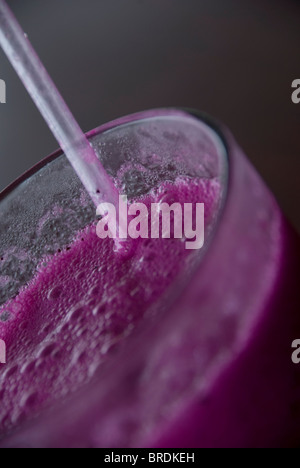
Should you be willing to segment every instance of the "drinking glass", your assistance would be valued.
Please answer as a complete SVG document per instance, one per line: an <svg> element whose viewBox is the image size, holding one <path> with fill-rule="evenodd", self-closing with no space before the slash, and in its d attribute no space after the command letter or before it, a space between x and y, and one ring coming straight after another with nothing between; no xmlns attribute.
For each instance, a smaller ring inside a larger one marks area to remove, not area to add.
<svg viewBox="0 0 300 468"><path fill-rule="evenodd" d="M5 304L19 293L38 274L42 260L68 249L76 234L96 221L96 210L61 150L47 158L6 189L0 197L0 338L4 337L7 327L18 327L18 342L7 341L7 364L0 367L0 393L2 402L0 410L1 447L254 447L294 445L297 441L299 426L300 379L298 369L291 361L291 342L300 336L299 295L299 239L284 217L275 199L251 165L229 131L209 117L197 111L182 109L162 109L140 113L114 121L90 132L88 136L99 157L121 192L131 200L145 196L165 182L176 183L179 177L192 181L198 179L213 181L218 188L213 202L208 192L204 203L213 205L213 213L206 227L204 248L192 253L189 265L181 265L178 274L159 301L155 301L133 333L111 347L104 362L97 366L97 356L76 388L67 388L62 398L49 398L44 407L25 415L5 406L5 391L22 391L24 362L31 358L32 379L38 378L38 369L35 365L36 350L25 356L22 350L29 344L24 330L31 329L47 342L47 333L42 326L22 321L22 311L18 311L17 325L5 311Z"/></svg>

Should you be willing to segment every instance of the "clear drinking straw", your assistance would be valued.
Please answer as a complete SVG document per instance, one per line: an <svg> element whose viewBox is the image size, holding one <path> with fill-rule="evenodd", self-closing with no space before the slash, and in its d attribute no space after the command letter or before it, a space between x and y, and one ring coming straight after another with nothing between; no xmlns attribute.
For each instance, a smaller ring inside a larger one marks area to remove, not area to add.
<svg viewBox="0 0 300 468"><path fill-rule="evenodd" d="M14 15L4 0L0 0L0 44L18 75L23 83L68 159L96 206L103 202L114 204L118 212L119 194L111 179L106 172L91 146L47 72Z"/></svg>

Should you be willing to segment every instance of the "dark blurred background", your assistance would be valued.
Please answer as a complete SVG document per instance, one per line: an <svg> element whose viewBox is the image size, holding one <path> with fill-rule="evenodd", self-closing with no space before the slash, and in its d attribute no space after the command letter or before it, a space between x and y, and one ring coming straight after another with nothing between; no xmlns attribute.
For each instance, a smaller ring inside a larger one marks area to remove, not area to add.
<svg viewBox="0 0 300 468"><path fill-rule="evenodd" d="M300 105L291 104L292 81L300 76L300 2L293 0L67 0L12 0L8 2L17 16L82 127L86 131L117 117L149 108L169 106L187 106L201 109L220 119L230 127L242 147L272 189L286 213L300 232L300 194L299 185L300 163ZM57 145L3 54L0 51L0 77L7 82L7 105L0 105L0 190L28 168L55 149Z"/></svg>

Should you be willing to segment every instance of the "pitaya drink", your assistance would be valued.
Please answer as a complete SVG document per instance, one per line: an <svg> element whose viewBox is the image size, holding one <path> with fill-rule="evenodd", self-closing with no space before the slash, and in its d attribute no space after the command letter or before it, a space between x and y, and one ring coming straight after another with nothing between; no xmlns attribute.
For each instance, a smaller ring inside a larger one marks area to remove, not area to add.
<svg viewBox="0 0 300 468"><path fill-rule="evenodd" d="M0 203L0 337L7 344L7 364L0 367L0 447L214 447L283 446L295 443L299 432L299 380L297 368L291 361L291 343L300 333L298 312L300 303L297 285L299 270L298 240L287 225L274 199L226 131L225 137L197 117L183 111L163 110L128 117L91 132L90 137L104 165L118 187L131 201L156 202L205 203L205 246L202 250L186 251L184 239L136 239L132 255L124 256L114 249L114 240L97 238L95 210L62 154L56 154L5 192Z"/></svg>

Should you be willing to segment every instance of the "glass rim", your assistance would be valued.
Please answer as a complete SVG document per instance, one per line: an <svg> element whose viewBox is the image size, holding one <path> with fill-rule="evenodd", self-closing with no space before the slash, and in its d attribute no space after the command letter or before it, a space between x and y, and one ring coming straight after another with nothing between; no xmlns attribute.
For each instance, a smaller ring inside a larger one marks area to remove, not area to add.
<svg viewBox="0 0 300 468"><path fill-rule="evenodd" d="M218 205L209 232L205 232L205 242L202 249L198 250L197 262L198 266L207 255L219 232L223 220L231 205L230 200L230 194L234 188L234 174L229 169L229 158L234 159L234 141L230 137L230 132L226 133L226 127L222 127L207 114L193 109L171 107L143 111L119 118L99 126L86 134L92 145L97 139L109 134L113 135L123 128L127 131L131 125L154 121L158 123L166 120L182 123L193 127L209 141L211 146L207 151L216 156L217 168L214 176L218 181L221 189L218 198ZM84 193L84 188L61 148L57 150L39 162L19 177L0 193L0 216L5 213L6 202L22 193L26 184L42 175L43 170L50 170L62 157L69 169L73 178ZM11 299L19 291L19 287L24 286L34 277L38 263L42 260L42 256L38 256L26 281L17 284L18 289L11 295L4 298L0 305L5 304L6 300ZM31 202L34 192L26 200ZM66 244L71 242L71 238L66 240ZM202 150L200 145L199 151L201 155ZM197 158L198 150L196 150L195 157ZM91 207L95 208L90 199ZM56 190L51 194L55 196ZM77 229L83 229L81 225Z"/></svg>
<svg viewBox="0 0 300 468"><path fill-rule="evenodd" d="M195 118L203 123L216 134L224 148L225 157L226 157L225 163L227 166L225 177L226 186L220 216L221 217L228 197L229 179L230 154L228 141L222 128L222 124L205 112L190 108L180 107L167 107L163 108L158 108L142 111L124 116L110 121L95 128L85 133L87 138L90 140L95 136L123 125L147 118L172 115L173 112L181 112ZM14 180L0 192L0 203L16 188L47 165L61 156L64 155L64 151L60 147L35 164Z"/></svg>

